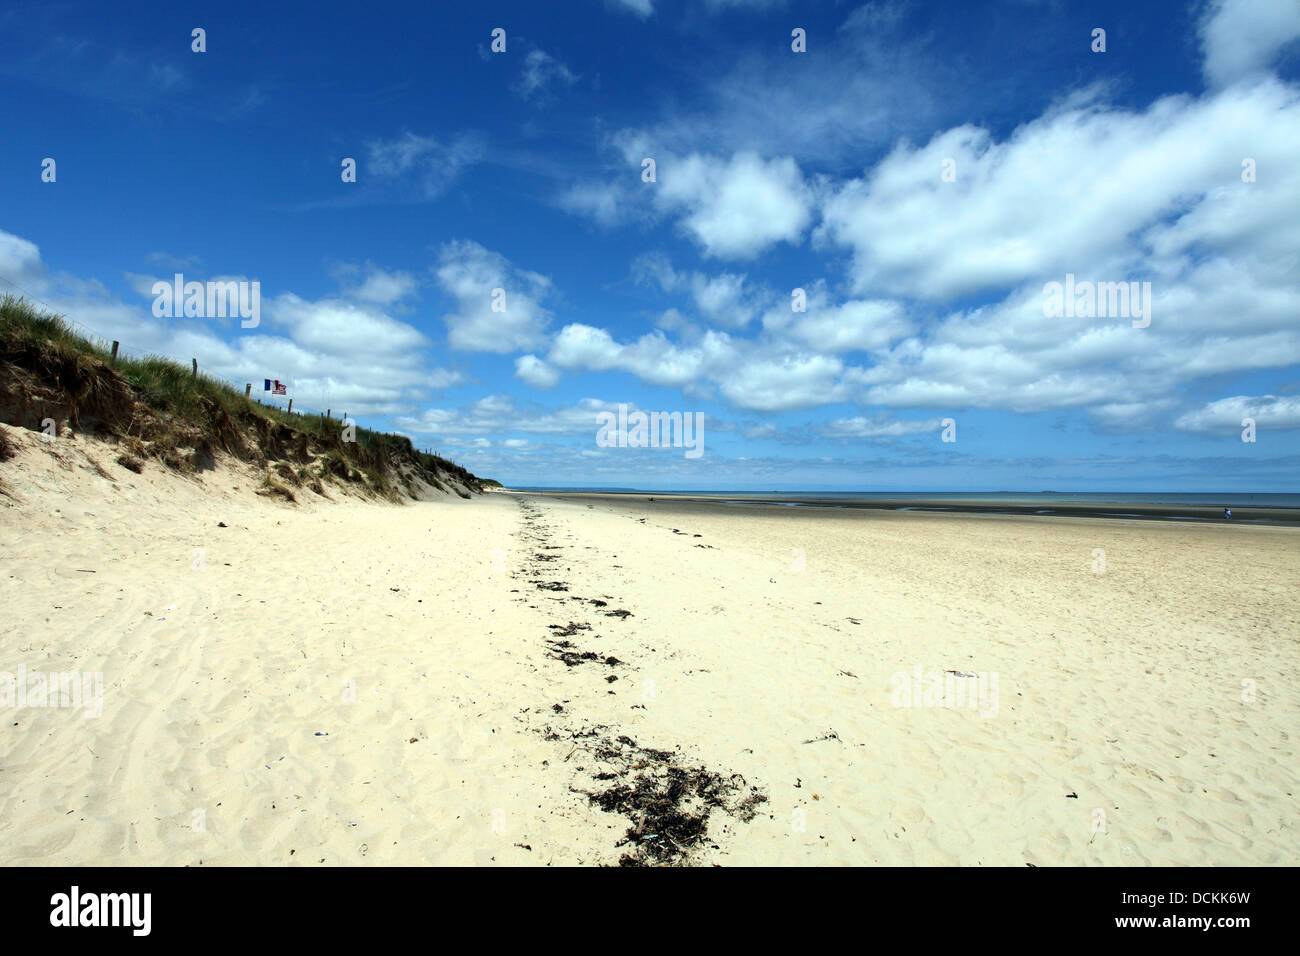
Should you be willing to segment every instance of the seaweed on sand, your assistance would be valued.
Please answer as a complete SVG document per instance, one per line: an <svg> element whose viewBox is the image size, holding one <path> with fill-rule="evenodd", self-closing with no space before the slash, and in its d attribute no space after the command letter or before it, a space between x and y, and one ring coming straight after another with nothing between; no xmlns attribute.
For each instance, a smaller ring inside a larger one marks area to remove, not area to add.
<svg viewBox="0 0 1300 956"><path fill-rule="evenodd" d="M632 821L619 845L632 847L620 857L619 866L680 865L690 863L692 855L704 846L716 847L708 835L710 817L718 810L743 822L751 821L768 797L739 774L725 776L701 766L680 766L674 753L640 746L628 736L601 739L590 749L598 761L614 765L615 770L596 773L594 779L620 781L602 790L589 791L573 788L605 812L618 813Z"/></svg>

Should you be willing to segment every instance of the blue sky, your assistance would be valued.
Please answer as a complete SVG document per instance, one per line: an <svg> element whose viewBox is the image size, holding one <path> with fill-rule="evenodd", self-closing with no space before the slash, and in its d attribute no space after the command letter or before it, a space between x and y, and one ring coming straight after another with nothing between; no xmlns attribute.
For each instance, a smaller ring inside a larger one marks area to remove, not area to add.
<svg viewBox="0 0 1300 956"><path fill-rule="evenodd" d="M0 75L6 148L0 158L0 276L108 338L189 361L239 383L280 377L300 407L344 409L365 425L396 430L506 484L707 488L903 490L1296 490L1300 430L1300 1L1276 0L1193 3L802 3L754 0L577 0L563 4L9 4L0 15ZM219 318L155 318L151 285L179 271L189 280L258 280L263 300L258 328ZM704 451L597 447L597 413L618 407L704 413ZM1151 282L1149 326L1119 315L1048 317L1042 290L1068 273L1085 282ZM343 158L356 159L357 182L342 182ZM206 52L191 51L193 28L206 30ZM506 52L491 52L493 28L505 30ZM1242 418L1255 420L1256 442L1242 442ZM806 52L791 51L793 29L806 31ZM43 159L56 160L55 182L42 182ZM656 182L642 181L644 158L655 159ZM806 312L791 309L793 289L805 290ZM1094 28L1105 29L1105 52L1092 52ZM506 311L491 311L495 288L505 289Z"/></svg>

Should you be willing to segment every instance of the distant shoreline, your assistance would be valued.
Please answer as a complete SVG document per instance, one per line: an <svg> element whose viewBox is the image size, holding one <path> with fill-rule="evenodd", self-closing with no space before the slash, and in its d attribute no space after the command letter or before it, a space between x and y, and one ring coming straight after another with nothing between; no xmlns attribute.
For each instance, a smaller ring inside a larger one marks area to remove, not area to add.
<svg viewBox="0 0 1300 956"><path fill-rule="evenodd" d="M507 493L587 500L607 500L613 503L649 502L719 504L733 507L750 506L766 509L836 509L931 513L980 514L1038 517L1080 517L1102 519L1136 519L1175 522L1263 525L1300 527L1300 507L1257 506L1236 504L1227 499L1233 518L1224 518L1222 506L1199 503L1105 500L1058 500L1062 498L1082 499L1088 496L1061 493L1057 499L1023 493L1005 496L972 494L968 497L910 496L831 497L814 495L773 495L713 493L532 490L506 488Z"/></svg>

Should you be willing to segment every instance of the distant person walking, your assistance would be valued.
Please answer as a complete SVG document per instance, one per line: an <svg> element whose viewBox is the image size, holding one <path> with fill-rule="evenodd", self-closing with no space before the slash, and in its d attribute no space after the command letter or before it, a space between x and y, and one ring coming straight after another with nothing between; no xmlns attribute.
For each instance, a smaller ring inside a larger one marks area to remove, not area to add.
<svg viewBox="0 0 1300 956"><path fill-rule="evenodd" d="M1230 509L1225 507L1224 512L1224 518L1230 520L1232 516Z"/></svg>

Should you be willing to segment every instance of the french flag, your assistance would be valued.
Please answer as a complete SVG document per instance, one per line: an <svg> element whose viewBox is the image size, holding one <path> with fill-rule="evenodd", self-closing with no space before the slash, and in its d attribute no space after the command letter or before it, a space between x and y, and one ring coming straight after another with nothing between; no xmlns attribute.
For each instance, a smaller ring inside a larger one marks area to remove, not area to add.
<svg viewBox="0 0 1300 956"><path fill-rule="evenodd" d="M264 391L270 391L274 394L278 394L283 395L287 394L286 386L278 380L264 379Z"/></svg>

